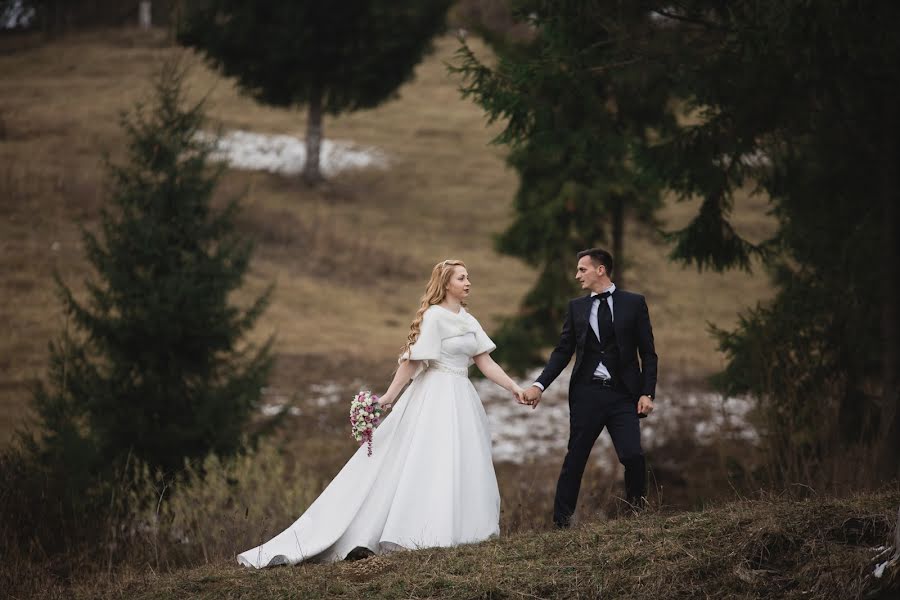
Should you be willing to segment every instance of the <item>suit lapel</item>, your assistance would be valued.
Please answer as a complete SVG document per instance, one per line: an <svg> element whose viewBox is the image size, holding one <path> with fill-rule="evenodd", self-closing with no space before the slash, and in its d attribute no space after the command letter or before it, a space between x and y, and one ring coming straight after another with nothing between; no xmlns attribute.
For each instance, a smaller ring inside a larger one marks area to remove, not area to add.
<svg viewBox="0 0 900 600"><path fill-rule="evenodd" d="M589 320L592 306L591 298L590 294L582 299L583 304L580 311L582 328L580 332L578 332L578 340L580 345L583 345L586 335L592 331Z"/></svg>
<svg viewBox="0 0 900 600"><path fill-rule="evenodd" d="M623 303L622 303L618 288L612 293L612 298L613 310L612 314L613 320L613 328L616 334L617 340L621 339L621 337L625 321L623 311Z"/></svg>

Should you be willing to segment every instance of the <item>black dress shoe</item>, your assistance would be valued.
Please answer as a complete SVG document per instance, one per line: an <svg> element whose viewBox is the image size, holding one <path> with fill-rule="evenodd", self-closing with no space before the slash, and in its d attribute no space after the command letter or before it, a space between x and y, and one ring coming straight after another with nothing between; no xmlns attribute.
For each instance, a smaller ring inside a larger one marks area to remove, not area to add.
<svg viewBox="0 0 900 600"><path fill-rule="evenodd" d="M360 546L355 548L349 552L345 558L345 560L352 561L360 560L372 557L376 554L369 549L365 547Z"/></svg>

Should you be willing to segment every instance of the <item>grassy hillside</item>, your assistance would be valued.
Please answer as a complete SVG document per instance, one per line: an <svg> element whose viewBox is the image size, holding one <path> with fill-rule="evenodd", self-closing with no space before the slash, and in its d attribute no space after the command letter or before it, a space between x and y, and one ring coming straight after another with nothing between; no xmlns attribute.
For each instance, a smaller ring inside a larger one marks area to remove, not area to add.
<svg viewBox="0 0 900 600"><path fill-rule="evenodd" d="M231 171L221 189L222 196L245 191L242 227L259 245L249 284L237 300L247 300L273 281L277 284L274 300L254 335L260 339L276 333L280 368L274 384L292 388L327 377L367 376L370 381L387 381L431 265L447 256L467 260L474 283L471 308L489 330L503 317L511 314L534 279L534 270L516 259L494 253L491 237L509 224L517 178L503 163L504 148L488 145L498 128L486 127L481 109L459 97L456 83L445 71L458 42L449 37L437 41L437 51L418 68L415 80L401 89L397 98L377 109L326 120L325 137L378 147L389 156L390 168L341 174L319 190L308 189L292 177L245 171ZM123 137L116 116L147 95L149 77L161 60L180 54L193 68L189 81L191 98L208 97L210 118L224 128L301 136L305 126L303 112L265 108L238 94L232 84L209 71L195 55L169 45L164 33L125 30L77 35L0 53L0 271L0 329L0 445L25 413L28 380L44 375L47 343L65 327L51 277L54 268L78 291L87 275L78 225L93 226L105 196L101 156L121 157ZM664 379L697 379L718 368L722 362L705 330L708 320L724 326L734 322L737 311L767 296L765 276L740 273L702 275L667 262L666 249L653 231L628 224L629 288L648 294ZM760 198L740 197L737 227L758 239L772 227ZM666 228L684 225L697 205L670 202L660 215Z"/></svg>
<svg viewBox="0 0 900 600"><path fill-rule="evenodd" d="M775 499L735 502L702 511L670 515L648 514L635 518L589 523L573 531L519 534L476 545L447 549L428 549L329 565L307 565L256 571L221 563L162 575L148 571L89 581L66 593L71 597L148 600L184 598L246 599L305 598L445 598L449 599L576 598L630 598L635 599L688 598L897 598L900 593L900 563L886 570L880 579L872 577L877 547L894 544L900 489L894 489L844 500L819 498L802 501Z"/></svg>
<svg viewBox="0 0 900 600"><path fill-rule="evenodd" d="M504 149L488 144L499 128L486 126L481 109L461 98L445 67L458 43L447 36L394 100L377 109L325 121L325 137L376 147L388 157L389 169L345 172L314 191L291 177L259 172L229 170L220 191L221 198L243 192L242 231L258 243L249 283L235 300L246 302L273 281L277 284L272 305L253 334L259 340L276 333L277 366L270 392L288 397L301 416L267 423L280 432L279 449L312 481L302 491L313 498L356 447L346 434L344 397L362 381L384 389L431 265L447 256L466 260L474 283L471 309L490 331L515 309L536 276L531 266L494 252L491 237L509 224L517 179L504 165ZM604 520L604 508L619 487L618 477L584 481L578 530L563 532L545 531L560 455L543 461L496 465L503 499L502 538L476 546L404 553L357 562L253 572L213 558L202 568L160 574L160 564L83 580L76 573L103 570L115 549L34 549L47 560L8 560L0 581L14 582L45 597L120 598L254 598L337 597L410 598L780 597L849 598L877 589L871 574L872 547L886 543L893 531L900 494L897 489L847 500L745 501L698 512L669 515L655 511L634 519ZM213 126L301 136L306 126L302 112L259 107L209 70L193 54L171 46L164 32L117 31L74 35L48 43L33 40L0 47L0 270L0 447L26 414L29 381L44 374L48 344L65 326L51 277L55 270L81 295L88 272L78 227L94 227L105 197L102 155L121 158L123 139L116 116L149 93L149 77L162 60L179 55L191 67L190 98L206 97ZM768 283L761 273L702 274L672 264L656 231L628 222L628 287L648 295L664 382L697 381L723 364L705 328L708 321L728 327L741 309L769 297ZM692 478L709 478L706 487L726 494L718 468L746 448L692 445L684 435L684 447L671 448L653 468L654 505L691 501L705 493ZM761 239L772 229L764 198L738 196L735 224L748 238ZM698 206L669 200L659 216L665 229L684 226ZM235 529L222 520L211 535L226 553L235 550ZM49 572L66 578L75 570L76 588L56 587ZM270 478L271 496L296 483ZM229 504L232 517L261 528ZM294 507L278 523L295 518Z"/></svg>

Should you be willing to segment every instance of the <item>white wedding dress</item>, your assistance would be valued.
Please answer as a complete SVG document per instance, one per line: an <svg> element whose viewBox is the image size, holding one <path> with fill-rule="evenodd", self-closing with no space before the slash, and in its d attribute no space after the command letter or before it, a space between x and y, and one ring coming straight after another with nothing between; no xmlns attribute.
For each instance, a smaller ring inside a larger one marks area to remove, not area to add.
<svg viewBox="0 0 900 600"><path fill-rule="evenodd" d="M463 307L458 314L439 306L431 306L424 315L420 334L408 355L413 359L424 361L409 386L374 433L372 457L363 445L303 515L282 533L237 557L240 564L257 568L308 561L325 562L344 559L355 548L364 547L379 555L393 550L451 546L481 541L499 534L500 499L492 459L488 420L478 395L467 376L472 357L496 348L475 319Z"/></svg>

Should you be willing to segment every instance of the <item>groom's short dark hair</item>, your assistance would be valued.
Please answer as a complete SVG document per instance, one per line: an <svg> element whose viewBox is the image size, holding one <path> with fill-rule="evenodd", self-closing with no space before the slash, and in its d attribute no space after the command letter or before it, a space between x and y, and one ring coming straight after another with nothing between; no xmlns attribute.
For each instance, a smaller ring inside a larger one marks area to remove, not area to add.
<svg viewBox="0 0 900 600"><path fill-rule="evenodd" d="M592 248L586 250L580 251L577 256L579 260L586 256L590 257L592 262L596 266L603 265L606 269L607 275L612 276L614 266L612 254L600 248Z"/></svg>

